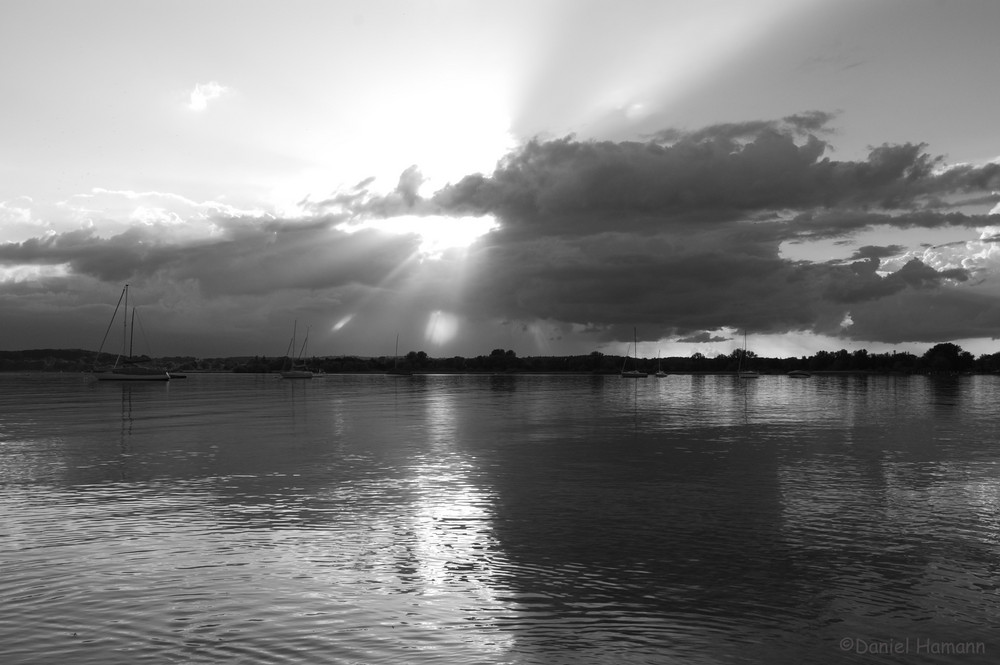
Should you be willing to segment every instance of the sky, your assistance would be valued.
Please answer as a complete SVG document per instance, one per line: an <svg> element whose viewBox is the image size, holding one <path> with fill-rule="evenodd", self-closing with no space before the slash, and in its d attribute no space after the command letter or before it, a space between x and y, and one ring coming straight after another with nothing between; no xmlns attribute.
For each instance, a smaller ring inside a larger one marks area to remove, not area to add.
<svg viewBox="0 0 1000 665"><path fill-rule="evenodd" d="M744 343L758 355L786 357L844 348L922 353L935 343L954 342L976 354L1000 352L1000 133L997 129L1000 3L990 0L363 0L157 0L4 0L0 13L0 350L100 347L125 283L141 322L136 351L157 356L284 356L294 329L310 355L390 355L419 349L434 357L477 356L502 347L523 356L629 352L646 357L728 353Z"/></svg>

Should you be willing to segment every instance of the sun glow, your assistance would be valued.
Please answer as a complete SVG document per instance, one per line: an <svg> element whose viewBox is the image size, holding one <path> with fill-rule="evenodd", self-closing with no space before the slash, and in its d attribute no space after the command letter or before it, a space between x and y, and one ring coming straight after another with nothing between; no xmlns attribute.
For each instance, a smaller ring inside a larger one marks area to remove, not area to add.
<svg viewBox="0 0 1000 665"><path fill-rule="evenodd" d="M484 87L470 86L468 82L444 79L432 89L393 91L394 99L401 97L410 101L402 118L398 104L386 103L366 109L362 134L375 137L384 136L386 127L394 127L393 141L366 141L350 152L372 164L368 171L379 176L379 167L393 165L395 176L411 164L416 164L425 178L420 193L425 196L472 173L492 173L498 161L516 146L501 90Z"/></svg>
<svg viewBox="0 0 1000 665"><path fill-rule="evenodd" d="M191 111L200 112L205 110L210 102L221 97L231 91L225 86L221 85L215 81L197 84L191 92L188 107Z"/></svg>
<svg viewBox="0 0 1000 665"><path fill-rule="evenodd" d="M351 233L364 229L373 229L394 234L416 234L422 240L418 251L423 257L440 258L446 250L466 248L482 236L498 227L497 220L493 216L474 217L470 216L458 217L405 215L383 219L371 219L358 224L345 223L337 226L338 230Z"/></svg>
<svg viewBox="0 0 1000 665"><path fill-rule="evenodd" d="M425 336L428 341L438 346L442 346L454 338L458 331L459 327L459 319L454 315L444 311L436 310L430 314L426 328Z"/></svg>
<svg viewBox="0 0 1000 665"><path fill-rule="evenodd" d="M70 276L72 272L69 264L45 265L14 265L10 267L0 267L0 284L7 283L16 283L35 282L41 280L53 278L61 278Z"/></svg>
<svg viewBox="0 0 1000 665"><path fill-rule="evenodd" d="M353 318L354 314L353 313L347 315L342 318L332 326L331 331L336 332L340 330L346 326Z"/></svg>

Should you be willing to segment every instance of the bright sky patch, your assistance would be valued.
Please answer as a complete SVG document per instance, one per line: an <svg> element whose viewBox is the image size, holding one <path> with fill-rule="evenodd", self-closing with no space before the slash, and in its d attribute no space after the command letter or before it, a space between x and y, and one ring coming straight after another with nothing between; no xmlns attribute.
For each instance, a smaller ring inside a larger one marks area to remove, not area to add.
<svg viewBox="0 0 1000 665"><path fill-rule="evenodd" d="M441 346L451 341L456 335L459 329L459 321L456 316L447 312L436 310L431 313L426 326L425 335L426 340L435 345Z"/></svg>
<svg viewBox="0 0 1000 665"><path fill-rule="evenodd" d="M405 215L383 219L369 219L360 224L341 224L336 228L349 233L368 228L395 234L417 234L421 239L419 250L422 256L438 259L446 250L466 248L480 237L498 227L497 221L492 216L476 217L467 216L459 217Z"/></svg>
<svg viewBox="0 0 1000 665"><path fill-rule="evenodd" d="M230 89L214 81L206 83L200 83L196 85L190 94L189 109L198 112L205 110L210 102L219 98L230 91Z"/></svg>

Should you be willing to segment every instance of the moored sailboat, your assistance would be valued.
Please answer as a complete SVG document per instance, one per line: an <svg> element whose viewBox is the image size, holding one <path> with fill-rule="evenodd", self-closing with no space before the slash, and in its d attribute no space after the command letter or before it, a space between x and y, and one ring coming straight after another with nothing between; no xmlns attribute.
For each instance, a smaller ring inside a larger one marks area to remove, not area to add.
<svg viewBox="0 0 1000 665"><path fill-rule="evenodd" d="M97 359L99 359L105 343L117 316L119 309L123 309L123 326L122 349L111 365L105 366L95 366L92 370L92 376L99 381L170 381L170 375L166 370L148 366L149 358L136 358L133 354L133 349L136 309L134 304L130 318L128 312L128 295L129 285L125 284L98 352Z"/></svg>
<svg viewBox="0 0 1000 665"><path fill-rule="evenodd" d="M747 333L744 329L744 343L742 352L739 360L737 374L738 378L743 379L754 379L759 378L759 373L756 371L748 368L744 370L744 364L747 359Z"/></svg>
<svg viewBox="0 0 1000 665"><path fill-rule="evenodd" d="M636 365L634 369L630 370L626 369L629 357L627 351L625 360L621 372L621 376L624 378L646 378L648 374L639 370L638 367L637 340L637 333L634 328L634 343L636 351Z"/></svg>
<svg viewBox="0 0 1000 665"><path fill-rule="evenodd" d="M292 358L295 353L296 344L297 320L293 325L293 334L286 355L288 361L287 366L280 371L282 378L291 379L309 379L313 378L314 374L305 364L302 360L302 358L307 348L309 331L308 326L303 344L294 362Z"/></svg>
<svg viewBox="0 0 1000 665"><path fill-rule="evenodd" d="M657 372L653 375L657 378L664 378L670 375L663 371L661 364L660 352L658 350L657 361Z"/></svg>
<svg viewBox="0 0 1000 665"><path fill-rule="evenodd" d="M396 339L395 354L393 367L385 371L385 375L396 376L412 376L412 372L411 370L399 367L398 344L399 337L397 333Z"/></svg>

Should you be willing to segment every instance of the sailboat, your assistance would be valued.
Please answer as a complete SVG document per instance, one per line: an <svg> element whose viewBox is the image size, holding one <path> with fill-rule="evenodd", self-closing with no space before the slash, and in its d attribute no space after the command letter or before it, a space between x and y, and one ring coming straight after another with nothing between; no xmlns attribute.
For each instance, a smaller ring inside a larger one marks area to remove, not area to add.
<svg viewBox="0 0 1000 665"><path fill-rule="evenodd" d="M302 357L306 350L308 342L308 327L303 344L295 361L290 360L295 352L297 325L297 320L293 325L293 334L290 342L289 349L286 353L290 366L280 372L282 378L291 379L309 379L313 378L314 374L302 361Z"/></svg>
<svg viewBox="0 0 1000 665"><path fill-rule="evenodd" d="M657 361L657 370L654 376L657 378L664 378L670 375L662 370L661 363L660 353L658 350Z"/></svg>
<svg viewBox="0 0 1000 665"><path fill-rule="evenodd" d="M149 367L145 359L135 359L133 355L133 348L136 308L133 304L131 319L128 314L128 295L129 285L125 284L98 352L99 358L119 310L124 303L122 350L116 357L113 365L99 368L95 365L91 373L98 381L168 381L171 377L166 370Z"/></svg>
<svg viewBox="0 0 1000 665"><path fill-rule="evenodd" d="M759 374L757 371L748 369L743 369L743 365L744 361L747 357L747 333L744 329L744 340L743 351L739 359L737 377L743 379L754 379L759 378Z"/></svg>
<svg viewBox="0 0 1000 665"><path fill-rule="evenodd" d="M631 370L626 370L629 356L627 351L625 360L621 372L621 376L624 378L646 378L648 374L639 370L637 362L637 353L636 357L636 368ZM634 328L634 344L637 352L637 333Z"/></svg>
<svg viewBox="0 0 1000 665"><path fill-rule="evenodd" d="M398 362L399 358L398 353L398 341L399 337L397 333L394 362L393 367L385 372L386 375L399 376L411 376L412 372L411 370L400 368Z"/></svg>

